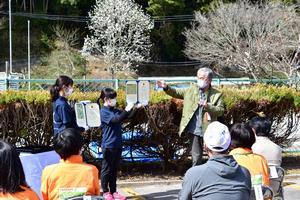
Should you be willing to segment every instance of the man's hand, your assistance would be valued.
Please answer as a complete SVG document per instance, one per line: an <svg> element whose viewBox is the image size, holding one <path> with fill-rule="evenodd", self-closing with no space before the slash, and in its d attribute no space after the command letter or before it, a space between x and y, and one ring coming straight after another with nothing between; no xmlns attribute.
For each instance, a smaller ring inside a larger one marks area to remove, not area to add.
<svg viewBox="0 0 300 200"><path fill-rule="evenodd" d="M167 87L167 83L163 80L157 80L156 83L158 86L162 88L166 88Z"/></svg>
<svg viewBox="0 0 300 200"><path fill-rule="evenodd" d="M138 104L135 104L135 108L139 109L140 108L144 106L144 105L140 103L136 103Z"/></svg>
<svg viewBox="0 0 300 200"><path fill-rule="evenodd" d="M90 129L88 128L90 127L86 126L81 127L84 128L85 132L88 130Z"/></svg>
<svg viewBox="0 0 300 200"><path fill-rule="evenodd" d="M203 106L205 109L207 106L207 100L199 100L198 104L201 106Z"/></svg>
<svg viewBox="0 0 300 200"><path fill-rule="evenodd" d="M132 103L130 103L126 106L125 111L129 112L134 106L134 104Z"/></svg>

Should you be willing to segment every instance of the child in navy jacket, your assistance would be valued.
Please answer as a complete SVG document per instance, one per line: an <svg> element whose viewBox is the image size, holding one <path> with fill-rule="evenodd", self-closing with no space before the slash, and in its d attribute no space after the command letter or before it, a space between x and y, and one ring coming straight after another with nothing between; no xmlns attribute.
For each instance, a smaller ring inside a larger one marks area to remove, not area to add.
<svg viewBox="0 0 300 200"><path fill-rule="evenodd" d="M122 135L121 124L130 114L134 104L127 105L124 111L121 111L116 108L116 102L117 92L110 88L104 88L101 92L100 98L103 102L103 106L100 112L101 118L102 140L102 144L101 144L103 156L102 166L101 173L101 185L105 199L110 200L117 199L124 200L127 199L116 191L116 186L117 172L121 158L122 148Z"/></svg>
<svg viewBox="0 0 300 200"><path fill-rule="evenodd" d="M68 128L72 128L76 129L81 132L82 132L86 129L77 126L75 112L70 106L67 98L72 94L73 90L73 81L70 77L62 75L57 78L57 79L54 85L51 86L50 90L51 98L53 105L53 129L54 135L56 135L64 130Z"/></svg>

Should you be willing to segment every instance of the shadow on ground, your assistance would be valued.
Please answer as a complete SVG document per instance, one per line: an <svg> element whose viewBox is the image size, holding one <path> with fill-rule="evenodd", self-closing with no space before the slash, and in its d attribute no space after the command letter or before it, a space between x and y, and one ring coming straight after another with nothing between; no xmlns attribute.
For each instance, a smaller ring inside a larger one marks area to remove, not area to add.
<svg viewBox="0 0 300 200"><path fill-rule="evenodd" d="M152 200L173 200L178 198L178 194L180 190L176 189L174 190L170 190L163 192L151 193L143 195L143 199ZM139 196L131 196L126 198L128 199L126 200L141 199L141 197Z"/></svg>

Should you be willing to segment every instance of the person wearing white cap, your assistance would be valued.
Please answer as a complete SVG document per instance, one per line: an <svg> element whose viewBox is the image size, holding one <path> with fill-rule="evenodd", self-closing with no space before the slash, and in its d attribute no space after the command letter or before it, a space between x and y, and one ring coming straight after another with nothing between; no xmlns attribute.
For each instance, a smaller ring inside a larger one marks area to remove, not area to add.
<svg viewBox="0 0 300 200"><path fill-rule="evenodd" d="M231 139L229 131L226 125L216 121L209 124L204 134L204 150L208 153L209 159L205 164L190 168L186 173L183 180L182 189L179 194L179 200L222 200L226 199L235 200L247 200L250 198L251 186L251 177L249 172L246 168L239 166L232 156L227 154L231 143Z"/></svg>

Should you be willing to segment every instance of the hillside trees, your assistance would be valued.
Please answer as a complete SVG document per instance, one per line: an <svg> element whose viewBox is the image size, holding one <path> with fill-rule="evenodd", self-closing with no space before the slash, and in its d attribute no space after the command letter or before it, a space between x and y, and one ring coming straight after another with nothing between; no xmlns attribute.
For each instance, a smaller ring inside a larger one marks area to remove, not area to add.
<svg viewBox="0 0 300 200"><path fill-rule="evenodd" d="M153 59L157 61L179 61L184 59L184 54L181 52L184 47L184 36L181 34L185 27L189 25L190 18L187 16L190 15L191 16L193 11L197 8L196 4L196 0L189 1L179 0L159 1L161 0L149 0L148 3L149 5L146 9L148 13L155 17L156 20L155 27L151 33L154 44L153 52L152 50Z"/></svg>
<svg viewBox="0 0 300 200"><path fill-rule="evenodd" d="M117 71L130 70L134 68L138 62L146 61L149 57L151 45L149 32L153 27L153 22L148 15L145 14L139 5L135 4L132 0L97 0L94 9L89 14L90 21L89 26L90 34L85 39L84 45L82 50L83 54L95 56L104 60L111 75L114 79Z"/></svg>
<svg viewBox="0 0 300 200"><path fill-rule="evenodd" d="M80 52L73 48L78 45L79 39L79 29L68 29L60 25L57 25L52 27L53 32L55 33L55 37L52 42L52 47L51 45L52 50L50 54L45 56L42 60L41 66L37 66L33 68L33 78L41 78L45 77L50 78L55 78L63 74L67 74L74 78L83 78L88 72L86 64L86 60L82 57Z"/></svg>
<svg viewBox="0 0 300 200"><path fill-rule="evenodd" d="M294 6L288 6L278 3L256 4L252 4L248 1L241 1L234 4L221 4L219 7L205 15L199 12L195 12L195 21L192 25L191 29L187 29L184 34L187 39L185 53L190 59L203 61L217 68L222 68L228 66L242 71L251 76L256 80L267 77L282 77L289 78L293 77L300 66L300 17L296 12Z"/></svg>

